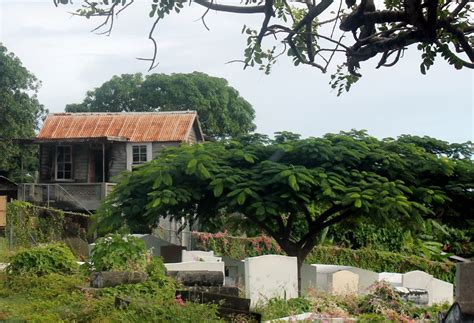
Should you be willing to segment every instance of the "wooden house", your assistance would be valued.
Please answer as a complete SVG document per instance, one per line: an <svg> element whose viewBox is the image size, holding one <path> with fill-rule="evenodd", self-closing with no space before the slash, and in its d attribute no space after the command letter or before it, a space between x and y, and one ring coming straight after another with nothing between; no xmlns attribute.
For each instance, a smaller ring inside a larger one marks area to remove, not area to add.
<svg viewBox="0 0 474 323"><path fill-rule="evenodd" d="M19 198L23 200L42 203L66 210L94 212L100 204L100 200L109 194L122 172L132 170L136 166L151 160L159 151L166 147L179 145L183 143L196 143L204 140L197 113L193 111L183 112L99 113L60 113L48 115L41 130L33 142L39 145L40 155L39 182L34 184L19 184Z"/></svg>

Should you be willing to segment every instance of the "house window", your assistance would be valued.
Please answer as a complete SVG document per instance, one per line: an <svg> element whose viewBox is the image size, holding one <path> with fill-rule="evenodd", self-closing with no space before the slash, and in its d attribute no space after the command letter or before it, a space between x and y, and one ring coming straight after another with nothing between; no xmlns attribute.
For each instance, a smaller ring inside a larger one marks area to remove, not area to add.
<svg viewBox="0 0 474 323"><path fill-rule="evenodd" d="M147 160L147 145L136 145L132 146L132 164L135 165L142 164L146 162Z"/></svg>
<svg viewBox="0 0 474 323"><path fill-rule="evenodd" d="M57 146L56 153L56 180L68 180L72 179L72 159L71 146Z"/></svg>

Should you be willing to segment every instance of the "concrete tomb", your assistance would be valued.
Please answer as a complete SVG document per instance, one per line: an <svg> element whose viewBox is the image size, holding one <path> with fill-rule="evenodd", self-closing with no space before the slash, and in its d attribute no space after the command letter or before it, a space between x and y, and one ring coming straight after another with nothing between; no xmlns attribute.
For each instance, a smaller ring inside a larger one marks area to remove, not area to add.
<svg viewBox="0 0 474 323"><path fill-rule="evenodd" d="M402 286L408 288L423 289L428 292L428 305L431 305L435 303L441 303L446 302L453 303L453 285L449 283L433 278L433 276L422 271L411 271L403 274L402 279Z"/></svg>
<svg viewBox="0 0 474 323"><path fill-rule="evenodd" d="M278 255L265 255L263 256L253 257L245 259L245 286L246 298L251 299L251 307L260 304L265 304L269 299L277 297L289 299L298 297L297 258Z"/></svg>
<svg viewBox="0 0 474 323"><path fill-rule="evenodd" d="M359 289L359 275L349 270L354 268L348 266L326 265L315 264L311 265L303 265L302 270L301 283L303 295L314 289L332 294L357 294Z"/></svg>
<svg viewBox="0 0 474 323"><path fill-rule="evenodd" d="M474 315L474 261L469 263L458 263L456 269L456 301L459 305L462 312L468 315Z"/></svg>

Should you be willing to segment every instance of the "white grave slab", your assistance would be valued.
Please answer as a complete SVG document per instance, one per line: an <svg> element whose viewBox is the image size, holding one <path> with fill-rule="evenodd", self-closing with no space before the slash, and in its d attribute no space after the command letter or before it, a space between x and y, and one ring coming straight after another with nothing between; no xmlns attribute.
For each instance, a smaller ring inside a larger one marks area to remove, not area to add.
<svg viewBox="0 0 474 323"><path fill-rule="evenodd" d="M326 265L314 264L312 265L303 265L301 279L302 290L303 294L307 294L312 289L321 290L331 294L357 294L359 287L359 275L349 270L353 268L348 266Z"/></svg>
<svg viewBox="0 0 474 323"><path fill-rule="evenodd" d="M192 251L182 250L182 262L195 261L214 262L218 262L222 261L222 258L220 257L215 256L213 251L202 251L194 250Z"/></svg>
<svg viewBox="0 0 474 323"><path fill-rule="evenodd" d="M164 264L168 272L169 271L218 271L222 272L224 277L225 277L224 262L211 262L193 261L188 262L172 263L166 263ZM224 282L225 284L225 278Z"/></svg>
<svg viewBox="0 0 474 323"><path fill-rule="evenodd" d="M394 287L402 287L402 284L403 274L397 273L385 272L381 272L383 273L379 273L379 281L381 281L383 280L387 282Z"/></svg>
<svg viewBox="0 0 474 323"><path fill-rule="evenodd" d="M225 280L227 286L238 287L243 289L245 286L245 260L238 260L227 256L223 256L222 259L225 264Z"/></svg>
<svg viewBox="0 0 474 323"><path fill-rule="evenodd" d="M453 296L454 292L453 284L440 280L434 278L433 276L422 271L412 271L404 274L402 282L403 283L403 287L424 289L428 291L428 299L429 297L428 305L431 305L435 303L440 303L447 302L452 303L454 298Z"/></svg>
<svg viewBox="0 0 474 323"><path fill-rule="evenodd" d="M264 255L264 256L245 258L245 284L246 298L250 298L252 307L258 304L265 304L269 299L277 297L289 299L298 297L297 258L278 255Z"/></svg>

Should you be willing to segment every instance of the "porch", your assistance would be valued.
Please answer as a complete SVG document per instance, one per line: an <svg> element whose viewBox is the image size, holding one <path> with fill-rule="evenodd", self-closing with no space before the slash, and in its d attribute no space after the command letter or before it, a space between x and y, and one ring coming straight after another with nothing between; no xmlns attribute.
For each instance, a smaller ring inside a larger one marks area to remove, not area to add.
<svg viewBox="0 0 474 323"><path fill-rule="evenodd" d="M21 200L69 211L85 212L90 213L98 209L102 199L109 195L116 183L104 182L100 183L28 183L18 184L18 199Z"/></svg>

